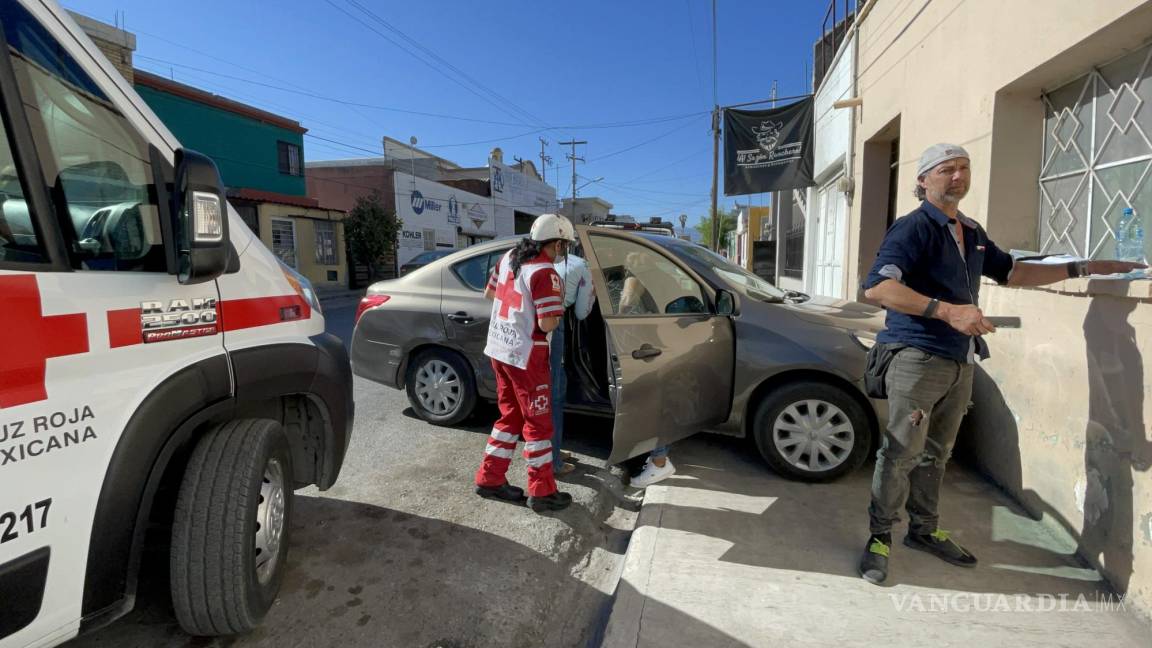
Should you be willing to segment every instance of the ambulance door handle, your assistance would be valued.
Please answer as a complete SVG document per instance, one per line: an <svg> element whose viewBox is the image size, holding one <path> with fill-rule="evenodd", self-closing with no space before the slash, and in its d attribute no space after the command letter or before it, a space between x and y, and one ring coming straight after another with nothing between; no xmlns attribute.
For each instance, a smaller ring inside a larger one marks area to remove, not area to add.
<svg viewBox="0 0 1152 648"><path fill-rule="evenodd" d="M458 312L447 316L450 321L465 325L474 323L476 320L463 311Z"/></svg>
<svg viewBox="0 0 1152 648"><path fill-rule="evenodd" d="M655 348L648 344L644 344L639 349L632 351L632 357L635 359L645 359L659 356L663 352L659 349Z"/></svg>

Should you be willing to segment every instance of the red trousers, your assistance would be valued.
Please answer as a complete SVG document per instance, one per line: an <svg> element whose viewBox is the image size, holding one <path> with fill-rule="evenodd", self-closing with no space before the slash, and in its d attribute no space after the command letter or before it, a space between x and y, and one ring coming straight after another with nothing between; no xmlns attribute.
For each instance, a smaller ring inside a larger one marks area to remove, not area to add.
<svg viewBox="0 0 1152 648"><path fill-rule="evenodd" d="M543 497L555 493L557 488L553 473L552 449L551 380L548 342L539 340L534 346L526 370L497 361L492 361L497 381L498 401L501 417L495 424L487 445L482 463L476 475L477 486L498 487L506 483L506 474L520 437L524 439L524 456L528 465L528 494L534 497Z"/></svg>

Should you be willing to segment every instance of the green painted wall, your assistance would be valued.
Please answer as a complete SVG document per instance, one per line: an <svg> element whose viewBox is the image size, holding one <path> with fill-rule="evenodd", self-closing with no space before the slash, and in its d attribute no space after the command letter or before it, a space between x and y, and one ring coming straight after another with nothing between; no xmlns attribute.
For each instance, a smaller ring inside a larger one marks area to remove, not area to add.
<svg viewBox="0 0 1152 648"><path fill-rule="evenodd" d="M301 169L303 165L303 135L277 126L137 84L135 89L179 140L181 145L209 156L215 161L228 188L249 188L300 196L306 196L305 177L279 173L277 141L289 142L301 148Z"/></svg>

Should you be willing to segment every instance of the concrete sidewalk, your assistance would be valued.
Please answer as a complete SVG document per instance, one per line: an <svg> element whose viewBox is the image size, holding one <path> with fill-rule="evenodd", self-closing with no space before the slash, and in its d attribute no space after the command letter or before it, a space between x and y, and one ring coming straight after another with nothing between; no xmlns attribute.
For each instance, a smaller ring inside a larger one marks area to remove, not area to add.
<svg viewBox="0 0 1152 648"><path fill-rule="evenodd" d="M631 540L603 644L607 648L646 646L996 646L1152 646L1152 626L1121 606L1095 571L1082 565L1074 556L1075 542L1032 518L983 478L954 465L950 467L942 500L942 525L982 560L976 569L961 569L901 545L905 527L895 529L889 581L883 586L870 585L857 576L856 563L867 537L867 515L872 464L834 484L810 485L785 480L766 469L742 442L700 435L675 445L671 457L679 472L673 477L647 490L644 505Z"/></svg>

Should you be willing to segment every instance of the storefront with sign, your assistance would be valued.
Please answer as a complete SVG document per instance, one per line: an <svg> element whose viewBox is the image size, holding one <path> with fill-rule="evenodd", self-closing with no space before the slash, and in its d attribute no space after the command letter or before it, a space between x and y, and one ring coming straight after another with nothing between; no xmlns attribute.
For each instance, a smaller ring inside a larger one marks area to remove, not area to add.
<svg viewBox="0 0 1152 648"><path fill-rule="evenodd" d="M500 227L494 217L493 198L475 194L450 186L396 171L394 178L396 212L403 225L398 238L397 265L401 266L422 252L449 249L460 249L485 240L513 234L510 221L505 229Z"/></svg>
<svg viewBox="0 0 1152 648"><path fill-rule="evenodd" d="M555 189L539 179L533 174L526 173L504 164L498 159L494 157L489 160L490 184L497 225L502 231L506 231L510 234L526 234L535 217L545 213L558 213L560 209Z"/></svg>

